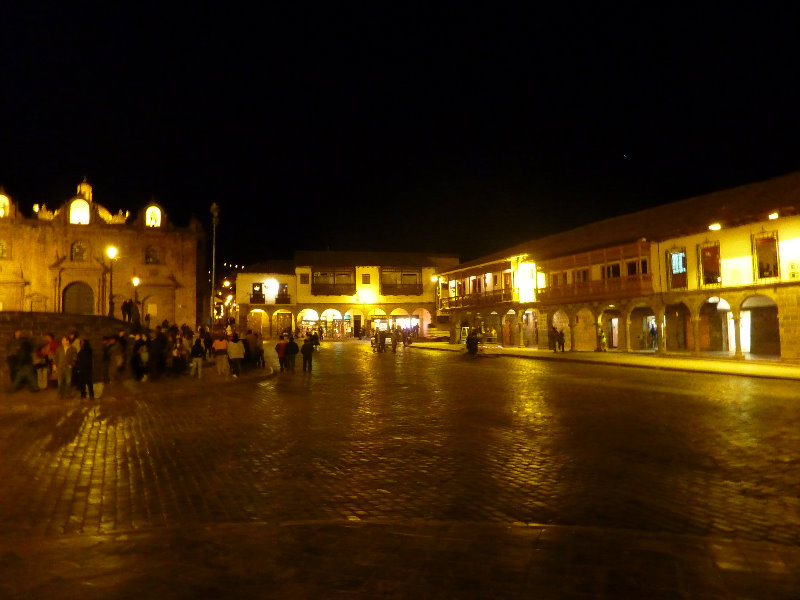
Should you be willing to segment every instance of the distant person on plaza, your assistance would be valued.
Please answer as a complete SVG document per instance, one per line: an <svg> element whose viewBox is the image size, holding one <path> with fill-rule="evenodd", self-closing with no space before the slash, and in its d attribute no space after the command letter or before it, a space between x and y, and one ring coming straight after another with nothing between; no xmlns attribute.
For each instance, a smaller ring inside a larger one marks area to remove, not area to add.
<svg viewBox="0 0 800 600"><path fill-rule="evenodd" d="M227 375L229 371L228 356L228 342L227 338L224 334L220 334L212 345L215 360L216 370L219 375Z"/></svg>
<svg viewBox="0 0 800 600"><path fill-rule="evenodd" d="M286 367L287 371L295 372L295 365L296 357L299 352L299 348L298 344L294 340L294 338L290 336L284 350Z"/></svg>
<svg viewBox="0 0 800 600"><path fill-rule="evenodd" d="M11 383L15 380L17 371L17 363L19 350L23 336L22 330L15 330L13 336L9 342L7 347L6 360L9 367L10 379Z"/></svg>
<svg viewBox="0 0 800 600"><path fill-rule="evenodd" d="M303 345L300 350L302 357L303 371L311 372L312 368L312 364L314 349L313 341L312 338L307 336L304 341Z"/></svg>
<svg viewBox="0 0 800 600"><path fill-rule="evenodd" d="M557 336L558 349L563 352L565 352L565 335L563 329L558 331Z"/></svg>
<svg viewBox="0 0 800 600"><path fill-rule="evenodd" d="M206 353L203 345L201 337L198 336L193 343L190 356L191 356L190 371L189 370L190 377L196 375L198 379L202 379L202 368Z"/></svg>
<svg viewBox="0 0 800 600"><path fill-rule="evenodd" d="M71 394L72 378L72 372L75 361L77 357L77 351L71 346L68 336L63 336L60 345L56 351L54 360L57 375L58 389L59 396L66 398Z"/></svg>
<svg viewBox="0 0 800 600"><path fill-rule="evenodd" d="M397 329L394 329L391 333L391 337L392 353L396 353L397 348L399 340L399 333Z"/></svg>
<svg viewBox="0 0 800 600"><path fill-rule="evenodd" d="M59 341L57 341L52 333L46 333L44 339L39 348L36 354L37 358L36 368L38 385L39 389L46 389L48 385L48 381L53 370L55 353L59 345Z"/></svg>
<svg viewBox="0 0 800 600"><path fill-rule="evenodd" d="M242 363L245 357L245 350L243 342L239 338L234 332L232 340L228 344L227 351L233 378L238 378L241 373L241 369Z"/></svg>
<svg viewBox="0 0 800 600"><path fill-rule="evenodd" d="M140 304L139 300L131 303L130 308L130 321L134 332L138 332L141 328L141 321L139 305Z"/></svg>
<svg viewBox="0 0 800 600"><path fill-rule="evenodd" d="M280 335L277 343L275 347L276 352L278 357L279 367L281 372L285 371L286 365L285 354L286 344L287 344L284 338L284 335Z"/></svg>
<svg viewBox="0 0 800 600"><path fill-rule="evenodd" d="M478 338L476 329L471 329L466 339L466 348L469 355L474 357L477 356L478 350Z"/></svg>
<svg viewBox="0 0 800 600"><path fill-rule="evenodd" d="M651 345L652 349L657 349L658 345L657 338L658 337L657 332L657 328L654 320L650 325L650 335Z"/></svg>
<svg viewBox="0 0 800 600"><path fill-rule="evenodd" d="M88 340L84 338L80 338L80 346L73 369L73 381L76 385L82 398L86 398L88 389L88 399L94 400L93 377L93 358L91 345Z"/></svg>
<svg viewBox="0 0 800 600"><path fill-rule="evenodd" d="M314 331L311 336L312 341L314 349L318 351L320 344L320 336L318 332Z"/></svg>

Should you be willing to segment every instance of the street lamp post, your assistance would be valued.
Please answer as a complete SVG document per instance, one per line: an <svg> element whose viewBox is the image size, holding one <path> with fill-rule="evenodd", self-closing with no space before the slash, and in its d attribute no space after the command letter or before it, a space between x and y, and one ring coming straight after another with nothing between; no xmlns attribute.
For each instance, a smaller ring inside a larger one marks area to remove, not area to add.
<svg viewBox="0 0 800 600"><path fill-rule="evenodd" d="M105 252L110 260L109 265L109 271L110 275L109 280L110 283L109 288L109 311L108 316L113 318L114 314L113 287L113 263L118 251L116 247L110 245Z"/></svg>
<svg viewBox="0 0 800 600"><path fill-rule="evenodd" d="M137 277L133 277L132 279L132 283L134 287L134 303L138 302L138 287L140 283L140 279Z"/></svg>
<svg viewBox="0 0 800 600"><path fill-rule="evenodd" d="M214 306L215 270L216 248L216 228L219 222L219 208L216 203L212 203L210 210L212 217L212 265L211 282L210 305L209 321L212 328L214 323Z"/></svg>

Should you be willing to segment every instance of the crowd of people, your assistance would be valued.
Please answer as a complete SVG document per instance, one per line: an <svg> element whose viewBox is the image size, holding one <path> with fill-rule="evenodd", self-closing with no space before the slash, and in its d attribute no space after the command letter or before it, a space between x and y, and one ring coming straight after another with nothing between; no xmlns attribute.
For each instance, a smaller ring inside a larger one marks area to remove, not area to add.
<svg viewBox="0 0 800 600"><path fill-rule="evenodd" d="M135 333L122 330L116 335L107 335L102 338L101 365L96 369L93 350L88 338L78 332L71 332L58 338L49 332L37 341L17 329L9 344L6 353L10 377L10 390L15 391L27 386L34 392L54 386L63 398L77 393L82 398L93 398L96 384L112 385L128 378L143 381L186 375L203 379L203 364L213 360L219 375L237 378L246 370L266 367L262 336L251 330L241 337L230 329L214 333L201 326L196 332L186 325L180 327L165 322L151 330L137 329Z"/></svg>

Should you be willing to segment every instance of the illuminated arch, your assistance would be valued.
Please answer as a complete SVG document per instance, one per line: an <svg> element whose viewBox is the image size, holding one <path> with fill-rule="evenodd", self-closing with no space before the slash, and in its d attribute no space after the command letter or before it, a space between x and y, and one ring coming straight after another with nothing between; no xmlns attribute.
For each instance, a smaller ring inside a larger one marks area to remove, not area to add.
<svg viewBox="0 0 800 600"><path fill-rule="evenodd" d="M76 199L70 204L69 221L72 224L89 224L90 220L90 205L86 200L80 199Z"/></svg>
<svg viewBox="0 0 800 600"><path fill-rule="evenodd" d="M10 202L8 197L0 192L0 218L8 217L10 213Z"/></svg>
<svg viewBox="0 0 800 600"><path fill-rule="evenodd" d="M148 227L161 227L162 223L162 213L161 209L156 206L151 206L146 209L145 216L145 225Z"/></svg>

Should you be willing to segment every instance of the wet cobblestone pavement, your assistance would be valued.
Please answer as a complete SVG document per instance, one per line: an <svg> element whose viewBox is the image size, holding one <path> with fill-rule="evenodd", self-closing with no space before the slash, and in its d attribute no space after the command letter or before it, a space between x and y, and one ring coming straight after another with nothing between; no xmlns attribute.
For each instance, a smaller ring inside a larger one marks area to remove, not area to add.
<svg viewBox="0 0 800 600"><path fill-rule="evenodd" d="M225 382L209 371L203 384L185 380L110 389L98 402L60 401L52 393L3 395L0 427L0 597L85 597L468 598L501 597L782 598L800 598L800 383L504 357L477 359L414 348L375 356L364 343L327 344L315 359L315 371Z"/></svg>

